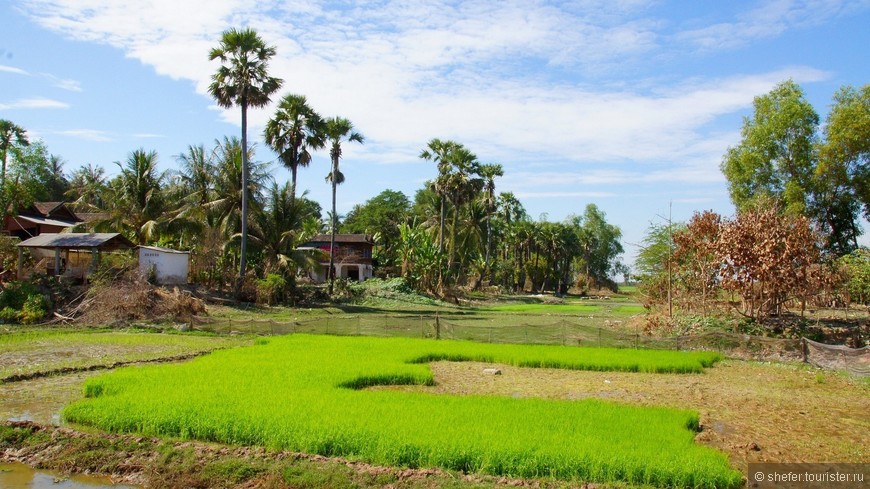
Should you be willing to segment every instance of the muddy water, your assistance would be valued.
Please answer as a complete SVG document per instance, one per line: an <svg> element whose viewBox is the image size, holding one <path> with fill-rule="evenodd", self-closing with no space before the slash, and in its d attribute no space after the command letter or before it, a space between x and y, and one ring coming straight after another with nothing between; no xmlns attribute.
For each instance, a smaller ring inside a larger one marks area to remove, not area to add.
<svg viewBox="0 0 870 489"><path fill-rule="evenodd" d="M86 372L67 375L49 377L19 382L0 384L0 419L15 421L33 421L39 423L61 425L60 413L64 405L82 397L81 391L83 382L88 378L99 374L101 372Z"/></svg>
<svg viewBox="0 0 870 489"><path fill-rule="evenodd" d="M108 478L102 477L80 476L67 477L57 473L35 470L23 464L0 464L0 488L7 489L101 489L109 488L116 489L132 489L132 486L114 485Z"/></svg>
<svg viewBox="0 0 870 489"><path fill-rule="evenodd" d="M49 377L19 382L0 384L0 419L15 421L32 421L44 424L61 425L60 413L64 405L81 397L81 386L86 379L104 372L84 372L67 375ZM59 473L35 470L23 464L10 464L0 463L0 489L101 489L110 488L117 489L131 488L135 486L114 485L108 477L78 476L68 477Z"/></svg>

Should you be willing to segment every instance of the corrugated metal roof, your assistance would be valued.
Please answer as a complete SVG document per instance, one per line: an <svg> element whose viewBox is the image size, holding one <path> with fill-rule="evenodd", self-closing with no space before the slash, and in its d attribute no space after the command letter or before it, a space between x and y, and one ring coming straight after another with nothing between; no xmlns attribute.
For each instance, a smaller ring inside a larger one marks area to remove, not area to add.
<svg viewBox="0 0 870 489"><path fill-rule="evenodd" d="M44 233L26 240L16 245L22 247L51 248L62 248L66 249L85 248L98 248L109 249L130 248L135 247L133 243L119 233Z"/></svg>
<svg viewBox="0 0 870 489"><path fill-rule="evenodd" d="M159 252L167 253L182 254L189 254L191 251L183 251L160 247L140 245L136 248L151 250Z"/></svg>

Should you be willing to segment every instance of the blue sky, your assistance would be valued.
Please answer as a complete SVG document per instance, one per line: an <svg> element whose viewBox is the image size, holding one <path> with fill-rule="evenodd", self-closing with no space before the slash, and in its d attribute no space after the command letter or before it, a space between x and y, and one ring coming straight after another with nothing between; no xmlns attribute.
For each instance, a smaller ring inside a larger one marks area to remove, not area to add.
<svg viewBox="0 0 870 489"><path fill-rule="evenodd" d="M505 1L393 1L329 2L238 0L11 0L0 2L0 117L14 121L65 159L67 172L89 163L105 166L110 175L134 149L158 150L162 168L171 169L187 146L239 134L239 111L219 109L206 91L217 65L206 57L227 27L251 27L278 50L270 71L285 81L280 93L301 93L322 116L347 116L367 139L365 144L346 148L342 168L348 180L338 189L340 214L389 187L410 195L436 173L434 165L417 157L430 138L454 139L467 145L482 161L503 164L506 174L497 184L499 191L514 191L535 219L545 212L550 220L560 220L594 202L624 231L627 262L631 262L648 223L667 213L671 201L674 219L687 220L695 210L712 209L729 216L733 211L719 165L728 146L738 143L741 118L750 114L752 99L789 77L799 83L824 120L833 92L842 85L860 86L870 82L870 0L727 1L583 0L567 2ZM322 151L309 168L301 170L298 184L325 207L329 201L328 152ZM275 110L272 106L250 113L249 139L257 144L257 160L274 162L275 156L262 142L262 126ZM273 175L282 184L290 175L275 162Z"/></svg>

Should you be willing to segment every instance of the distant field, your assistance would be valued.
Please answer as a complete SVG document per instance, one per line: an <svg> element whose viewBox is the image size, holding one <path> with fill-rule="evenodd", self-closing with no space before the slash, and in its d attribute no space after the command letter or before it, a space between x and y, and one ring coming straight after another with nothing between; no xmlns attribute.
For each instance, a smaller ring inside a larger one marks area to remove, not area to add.
<svg viewBox="0 0 870 489"><path fill-rule="evenodd" d="M619 350L518 345L487 345L462 342L407 339L293 335L259 340L257 346L221 351L184 364L126 368L88 381L85 388L88 398L64 409L65 419L110 430L190 438L234 444L249 444L364 460L378 464L414 467L431 467L521 477L546 477L678 487L737 487L742 476L730 468L724 454L693 443L698 414L685 410L628 406L594 400L570 401L359 390L367 386L404 384L429 385L434 381L427 362L434 360L472 360L516 365L597 370L699 372L719 359L717 353Z"/></svg>
<svg viewBox="0 0 870 489"><path fill-rule="evenodd" d="M528 304L507 304L474 308L478 312L512 312L525 313L548 314L588 314L602 311L602 306L596 305L569 303L571 304L556 304L532 303Z"/></svg>

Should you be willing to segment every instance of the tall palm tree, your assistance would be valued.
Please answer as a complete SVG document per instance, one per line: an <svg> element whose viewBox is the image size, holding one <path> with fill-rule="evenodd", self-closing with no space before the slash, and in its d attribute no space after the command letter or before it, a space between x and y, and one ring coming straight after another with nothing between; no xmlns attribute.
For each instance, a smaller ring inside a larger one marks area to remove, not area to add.
<svg viewBox="0 0 870 489"><path fill-rule="evenodd" d="M240 291L246 272L247 231L248 209L248 182L247 111L248 107L262 107L269 103L271 95L279 89L283 80L269 76L267 70L268 62L276 53L275 48L266 45L256 32L250 28L239 30L233 28L224 32L218 47L212 49L209 54L209 60L219 59L222 64L213 76L209 91L221 107L230 108L237 104L241 109L241 129L242 161L241 181L242 193L241 226L241 244L239 274L239 280L236 291Z"/></svg>
<svg viewBox="0 0 870 489"><path fill-rule="evenodd" d="M355 131L353 125L348 119L339 117L332 117L325 122L324 134L330 143L330 153L332 168L326 179L331 182L332 192L332 203L331 236L329 271L329 282L328 291L331 296L333 292L334 280L334 260L336 225L336 186L344 182L344 175L340 172L339 163L342 153L341 145L343 141L363 143L365 138L359 133Z"/></svg>
<svg viewBox="0 0 870 489"><path fill-rule="evenodd" d="M492 230L491 221L496 209L495 178L500 177L504 175L503 167L499 164L482 164L478 170L480 175L484 181L484 192L483 196L484 204L487 215L486 219L487 223L486 230L486 243L484 267L484 274L489 270L489 266L491 251L491 240Z"/></svg>
<svg viewBox="0 0 870 489"><path fill-rule="evenodd" d="M453 209L453 224L451 228L451 236L448 260L448 266L454 266L454 259L456 255L458 226L462 206L471 201L483 189L484 181L478 177L479 171L479 165L476 155L460 144L452 153L449 159L451 166L450 172L447 176L446 192L450 199ZM457 267L456 272L458 277L459 271Z"/></svg>
<svg viewBox="0 0 870 489"><path fill-rule="evenodd" d="M26 132L23 128L6 119L0 119L0 153L2 153L2 173L0 173L0 189L5 186L7 167L8 152L14 145L21 146L29 146L29 141Z"/></svg>
<svg viewBox="0 0 870 489"><path fill-rule="evenodd" d="M291 170L291 197L295 199L297 184L297 176L298 168L308 166L311 160L311 151L323 148L325 143L324 126L322 118L307 103L306 97L302 95L288 94L282 98L272 119L267 122L264 132L266 143L278 154L284 166Z"/></svg>
<svg viewBox="0 0 870 489"><path fill-rule="evenodd" d="M427 144L427 148L421 152L420 158L432 161L436 163L438 170L438 176L433 183L433 189L440 197L439 241L438 246L439 253L443 253L444 246L446 202L449 188L449 176L451 169L451 163L450 158L454 151L462 145L451 140L443 141L435 137Z"/></svg>

